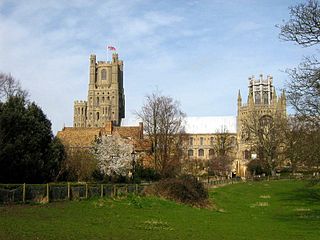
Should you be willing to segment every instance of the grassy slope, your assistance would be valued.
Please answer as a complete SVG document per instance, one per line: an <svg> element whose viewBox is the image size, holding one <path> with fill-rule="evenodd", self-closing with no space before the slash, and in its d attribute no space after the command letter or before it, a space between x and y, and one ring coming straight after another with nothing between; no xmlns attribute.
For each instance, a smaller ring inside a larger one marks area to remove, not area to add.
<svg viewBox="0 0 320 240"><path fill-rule="evenodd" d="M304 182L277 181L273 182L252 183L231 185L213 190L210 194L218 206L219 211L194 208L155 198L130 198L121 200L97 199L88 201L51 203L47 205L35 205L0 207L0 239L134 239L274 239L319 239L320 229L320 199L318 194L306 187Z"/></svg>

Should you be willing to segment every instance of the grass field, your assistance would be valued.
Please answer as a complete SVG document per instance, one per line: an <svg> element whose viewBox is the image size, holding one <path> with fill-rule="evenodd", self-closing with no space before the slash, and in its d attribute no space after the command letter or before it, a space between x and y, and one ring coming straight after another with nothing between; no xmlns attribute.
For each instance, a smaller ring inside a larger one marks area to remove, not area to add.
<svg viewBox="0 0 320 240"><path fill-rule="evenodd" d="M0 239L114 239L218 239L282 239L320 239L320 186L312 187L306 186L307 182L279 180L281 181L246 183L236 184L214 189L210 193L210 197L215 203L217 209L213 210L195 208L160 199L147 197L132 197L117 200L107 199L98 199L70 202L59 202L42 205L17 205L0 207Z"/></svg>

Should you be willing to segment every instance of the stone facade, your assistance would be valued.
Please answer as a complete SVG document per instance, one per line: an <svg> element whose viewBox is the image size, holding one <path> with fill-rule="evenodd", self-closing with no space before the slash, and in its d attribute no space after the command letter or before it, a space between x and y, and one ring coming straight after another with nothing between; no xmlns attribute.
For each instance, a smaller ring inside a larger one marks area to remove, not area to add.
<svg viewBox="0 0 320 240"><path fill-rule="evenodd" d="M215 146L217 139L217 137L219 133L210 133L206 134L188 134L188 142L187 144L188 154L187 154L189 158L192 158L206 161L216 154L214 148L215 150ZM236 134L232 133L229 133L230 137L233 140L234 144L233 144L236 149Z"/></svg>
<svg viewBox="0 0 320 240"><path fill-rule="evenodd" d="M248 99L246 104L243 104L241 95L240 90L238 95L237 126L237 156L236 158L237 174L242 176L246 176L246 165L252 158L251 144L247 139L243 124L246 119L256 114L260 116L268 116L274 118L277 113L285 117L286 117L286 99L284 91L279 98L277 96L276 91L273 85L273 80L272 76L268 76L264 79L262 74L259 79L257 79L253 76L249 78L248 93Z"/></svg>
<svg viewBox="0 0 320 240"><path fill-rule="evenodd" d="M90 128L104 127L108 121L112 121L115 126L120 126L121 122L121 119L125 117L125 101L123 85L123 61L118 59L118 54L114 53L112 56L112 61L96 61L96 55L90 55L90 64L89 85L87 101L74 101L74 127L79 128L79 127Z"/></svg>

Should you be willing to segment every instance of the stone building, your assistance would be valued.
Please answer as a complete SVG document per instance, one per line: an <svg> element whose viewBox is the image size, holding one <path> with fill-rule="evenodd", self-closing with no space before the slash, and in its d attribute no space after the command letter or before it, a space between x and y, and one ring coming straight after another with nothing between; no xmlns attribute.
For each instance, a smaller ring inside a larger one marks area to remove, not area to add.
<svg viewBox="0 0 320 240"><path fill-rule="evenodd" d="M112 61L96 61L96 55L90 55L90 63L89 84L87 101L74 101L74 127L94 128L95 127L104 127L108 121L112 121L115 126L120 126L121 122L121 119L125 117L125 101L123 85L123 61L118 59L118 54L114 53L112 56Z"/></svg>
<svg viewBox="0 0 320 240"><path fill-rule="evenodd" d="M72 148L91 148L95 139L100 136L105 134L110 135L118 134L122 137L132 139L136 147L137 151L143 151L148 152L148 156L151 156L151 146L149 141L143 137L143 133L142 126L134 127L125 127L121 126L121 121L125 114L125 104L123 84L123 62L118 59L118 54L114 53L111 61L96 61L96 55L90 55L90 67L88 97L86 101L75 101L74 106L74 124L72 128L65 128L58 133L64 144ZM286 117L286 99L284 93L277 97L272 77L260 75L258 80L253 76L249 78L248 93L248 98L247 103L243 104L240 90L238 95L237 116L221 117L187 117L185 126L186 132L185 155L188 160L207 162L215 156L215 145L219 135L227 133L231 140L232 144L232 148L231 155L234 160L232 168L232 172L240 176L246 176L246 166L252 158L252 145L247 139L247 134L243 127L244 121L252 117L252 113L256 113L262 116L274 117L277 113Z"/></svg>
<svg viewBox="0 0 320 240"><path fill-rule="evenodd" d="M256 153L253 152L251 148L252 146L252 139L249 137L244 125L245 121L254 116L258 116L261 118L267 118L265 117L275 118L276 115L286 117L286 99L284 91L278 98L277 96L275 88L273 84L273 80L272 76L268 76L264 79L262 74L259 79L255 79L255 76L249 77L248 94L247 103L243 104L241 94L239 89L237 104L238 108L237 109L237 153L236 164L238 171L238 175L245 176L246 174L246 166L250 160L254 158Z"/></svg>
<svg viewBox="0 0 320 240"><path fill-rule="evenodd" d="M261 74L259 79L257 79L253 76L249 78L247 103L242 103L242 98L240 92L240 90L238 95L237 116L204 117L186 117L186 132L188 136L186 144L186 154L188 158L196 161L205 163L215 156L215 145L219 134L226 132L229 134L232 141L233 150L231 152L232 157L234 160L231 171L239 176L245 176L247 175L246 171L247 165L253 157L252 145L254 140L248 141L247 134L244 129L243 125L245 121L252 117L252 114L256 114L257 116L274 118L276 114L286 117L286 98L283 92L280 97L277 97L275 88L273 84L273 80L272 76L263 77ZM202 164L204 167L206 164Z"/></svg>
<svg viewBox="0 0 320 240"><path fill-rule="evenodd" d="M217 135L221 133L227 133L231 136L234 141L234 145L236 146L236 118L232 116L216 116L214 117L188 117L185 119L186 123L185 130L188 135L188 141L187 145L188 157L192 158L196 158L200 159L207 160L215 154L214 148L217 139Z"/></svg>

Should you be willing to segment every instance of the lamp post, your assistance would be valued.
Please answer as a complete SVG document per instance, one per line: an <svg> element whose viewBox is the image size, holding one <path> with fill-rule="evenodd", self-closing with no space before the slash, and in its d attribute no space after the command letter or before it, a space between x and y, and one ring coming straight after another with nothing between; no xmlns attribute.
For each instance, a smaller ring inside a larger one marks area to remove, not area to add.
<svg viewBox="0 0 320 240"><path fill-rule="evenodd" d="M131 154L132 160L132 181L134 184L135 170L135 163L136 165L135 158L136 152L133 150Z"/></svg>

